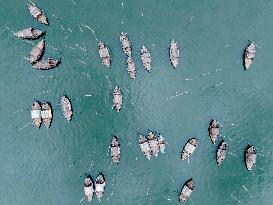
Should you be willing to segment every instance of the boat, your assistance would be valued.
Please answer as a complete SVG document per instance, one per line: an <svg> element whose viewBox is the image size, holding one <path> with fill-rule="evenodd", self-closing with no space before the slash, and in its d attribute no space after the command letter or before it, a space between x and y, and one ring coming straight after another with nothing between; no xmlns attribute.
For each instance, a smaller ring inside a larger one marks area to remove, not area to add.
<svg viewBox="0 0 273 205"><path fill-rule="evenodd" d="M151 151L155 157L157 157L159 152L159 144L157 139L156 134L155 134L151 131L150 131L147 137L149 145L151 149Z"/></svg>
<svg viewBox="0 0 273 205"><path fill-rule="evenodd" d="M217 165L219 165L224 161L225 157L226 157L228 144L223 140L219 143L216 154L216 159Z"/></svg>
<svg viewBox="0 0 273 205"><path fill-rule="evenodd" d="M34 69L35 68L41 70L46 70L51 69L55 67L59 64L59 60L54 59L50 58L47 58L35 63L32 65Z"/></svg>
<svg viewBox="0 0 273 205"><path fill-rule="evenodd" d="M159 149L161 153L165 153L165 146L166 142L162 135L159 135L158 139Z"/></svg>
<svg viewBox="0 0 273 205"><path fill-rule="evenodd" d="M194 181L191 179L190 179L187 181L186 182L182 188L180 193L179 200L180 203L185 203L191 195L194 189Z"/></svg>
<svg viewBox="0 0 273 205"><path fill-rule="evenodd" d="M209 135L213 144L215 144L217 139L219 135L219 129L218 122L216 120L212 119L210 123L209 130Z"/></svg>
<svg viewBox="0 0 273 205"><path fill-rule="evenodd" d="M255 165L256 161L256 157L257 155L256 150L253 145L248 145L245 150L244 159L245 157L245 163L247 170L251 172Z"/></svg>
<svg viewBox="0 0 273 205"><path fill-rule="evenodd" d="M95 185L95 189L97 200L98 198L99 202L104 192L105 184L105 180L104 176L100 173L97 177L96 180Z"/></svg>
<svg viewBox="0 0 273 205"><path fill-rule="evenodd" d="M48 25L48 21L45 15L42 10L37 7L34 3L29 3L28 5L28 9L31 15L39 22L43 24Z"/></svg>
<svg viewBox="0 0 273 205"><path fill-rule="evenodd" d="M135 63L132 57L128 57L127 62L128 72L129 74L131 79L136 79L136 70Z"/></svg>
<svg viewBox="0 0 273 205"><path fill-rule="evenodd" d="M184 147L182 151L181 158L183 160L185 160L189 158L195 150L197 146L198 142L196 138L192 138L188 140Z"/></svg>
<svg viewBox="0 0 273 205"><path fill-rule="evenodd" d="M38 44L34 46L30 52L29 62L30 61L32 63L34 63L38 61L41 57L44 51L45 45L45 41L43 40L41 40Z"/></svg>
<svg viewBox="0 0 273 205"><path fill-rule="evenodd" d="M44 125L45 123L46 128L49 128L51 124L52 118L52 110L50 104L48 102L44 102L42 105L42 109L41 114L43 121Z"/></svg>
<svg viewBox="0 0 273 205"><path fill-rule="evenodd" d="M171 42L170 49L170 60L173 67L176 68L178 64L179 60L179 51L177 42L174 41L174 38Z"/></svg>
<svg viewBox="0 0 273 205"><path fill-rule="evenodd" d="M94 186L93 181L90 175L89 175L85 178L84 185L84 193L89 203L90 202L91 202L93 197L94 191Z"/></svg>
<svg viewBox="0 0 273 205"><path fill-rule="evenodd" d="M253 63L255 57L256 45L255 46L254 42L250 43L249 43L245 50L244 55L244 65L246 70L250 68Z"/></svg>
<svg viewBox="0 0 273 205"><path fill-rule="evenodd" d="M151 156L151 150L147 139L141 134L140 133L139 141L139 145L141 150L148 160L150 160Z"/></svg>
<svg viewBox="0 0 273 205"><path fill-rule="evenodd" d="M107 47L105 47L104 43L100 42L98 44L99 50L99 54L103 64L108 68L110 68L111 61L109 52Z"/></svg>
<svg viewBox="0 0 273 205"><path fill-rule="evenodd" d="M42 36L45 32L39 30L34 28L26 28L28 29L24 29L13 34L16 36L23 39L37 39Z"/></svg>
<svg viewBox="0 0 273 205"><path fill-rule="evenodd" d="M32 106L31 116L33 121L33 123L37 129L39 129L41 125L42 120L41 119L41 106L39 102L35 101Z"/></svg>
<svg viewBox="0 0 273 205"><path fill-rule="evenodd" d="M120 41L122 45L122 48L124 52L127 56L127 57L131 57L132 54L132 50L131 45L129 39L127 35L127 33L121 32L120 35Z"/></svg>
<svg viewBox="0 0 273 205"><path fill-rule="evenodd" d="M145 69L149 72L151 71L151 58L150 54L147 49L147 48L143 46L140 52L141 53L141 57L142 63Z"/></svg>
<svg viewBox="0 0 273 205"><path fill-rule="evenodd" d="M118 164L120 159L120 144L116 136L113 136L112 139L111 146L110 144L111 152L111 156L114 163Z"/></svg>
<svg viewBox="0 0 273 205"><path fill-rule="evenodd" d="M70 101L67 96L62 96L61 101L61 107L64 117L68 120L66 121L71 121L73 113L72 108Z"/></svg>
<svg viewBox="0 0 273 205"><path fill-rule="evenodd" d="M122 104L122 94L121 89L117 86L116 86L113 93L113 108L115 108L118 113L120 111L122 107L121 108Z"/></svg>

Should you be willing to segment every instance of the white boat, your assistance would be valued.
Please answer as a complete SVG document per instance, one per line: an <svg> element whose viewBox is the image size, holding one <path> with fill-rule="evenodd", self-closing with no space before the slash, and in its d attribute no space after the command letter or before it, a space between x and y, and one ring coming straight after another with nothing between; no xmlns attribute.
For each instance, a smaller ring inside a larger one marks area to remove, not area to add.
<svg viewBox="0 0 273 205"><path fill-rule="evenodd" d="M143 46L140 52L141 53L141 57L142 63L145 69L149 72L150 72L152 67L151 66L151 60L152 62L151 58L150 53L149 53L147 48Z"/></svg>
<svg viewBox="0 0 273 205"><path fill-rule="evenodd" d="M43 24L48 25L48 21L45 15L42 10L37 7L34 3L29 3L28 5L28 9L31 15L39 22Z"/></svg>
<svg viewBox="0 0 273 205"><path fill-rule="evenodd" d="M180 191L179 202L181 203L185 203L191 195L194 189L194 183L192 179L189 179L184 185L182 188L181 193Z"/></svg>
<svg viewBox="0 0 273 205"><path fill-rule="evenodd" d="M132 57L128 57L127 62L128 71L130 78L134 80L135 78L136 80L136 68L135 63Z"/></svg>
<svg viewBox="0 0 273 205"><path fill-rule="evenodd" d="M195 150L197 146L198 143L196 138L193 138L189 140L188 141L185 145L182 152L181 156L182 160L185 160L189 158Z"/></svg>
<svg viewBox="0 0 273 205"><path fill-rule="evenodd" d="M149 145L154 156L157 157L159 152L159 144L157 138L155 133L154 135L154 133L150 131L147 137Z"/></svg>
<svg viewBox="0 0 273 205"><path fill-rule="evenodd" d="M73 113L72 108L70 101L67 96L62 96L61 101L61 107L63 114L67 121L71 121Z"/></svg>
<svg viewBox="0 0 273 205"><path fill-rule="evenodd" d="M162 135L159 135L158 139L159 149L161 153L165 153L165 148L166 144L165 146L166 142Z"/></svg>
<svg viewBox="0 0 273 205"><path fill-rule="evenodd" d="M174 41L174 38L171 42L170 49L170 60L173 67L176 68L179 62L179 51L177 42Z"/></svg>
<svg viewBox="0 0 273 205"><path fill-rule="evenodd" d="M247 170L251 172L253 169L256 163L256 159L257 155L256 150L253 145L248 145L245 150L245 154L244 159L245 157L245 163Z"/></svg>
<svg viewBox="0 0 273 205"><path fill-rule="evenodd" d="M223 140L219 143L216 154L216 159L217 165L219 165L224 161L225 157L226 157L228 144Z"/></svg>
<svg viewBox="0 0 273 205"><path fill-rule="evenodd" d="M113 93L113 108L115 108L118 113L121 109L122 107L122 94L121 89L117 86L116 86Z"/></svg>
<svg viewBox="0 0 273 205"><path fill-rule="evenodd" d="M253 63L255 56L256 48L256 44L255 46L254 42L253 42L249 44L248 45L245 50L244 55L244 65L246 70L250 68Z"/></svg>
<svg viewBox="0 0 273 205"><path fill-rule="evenodd" d="M45 41L43 40L41 40L38 44L34 46L30 52L29 62L30 61L32 63L34 63L38 61L41 57L44 51L45 45Z"/></svg>
<svg viewBox="0 0 273 205"><path fill-rule="evenodd" d="M131 57L132 54L132 50L131 45L129 39L127 35L127 33L121 32L120 35L120 41L122 45L122 48L124 52L127 56L127 57Z"/></svg>
<svg viewBox="0 0 273 205"><path fill-rule="evenodd" d="M140 134L139 141L139 143L138 141L141 150L148 160L150 160L151 156L151 151L148 141L144 136Z"/></svg>
<svg viewBox="0 0 273 205"><path fill-rule="evenodd" d="M110 146L111 150L111 156L114 163L118 164L120 159L120 144L116 136L113 136L112 141Z"/></svg>
<svg viewBox="0 0 273 205"><path fill-rule="evenodd" d="M111 62L110 55L108 49L104 44L103 42L99 42L98 44L99 50L99 54L103 64L108 68L110 68Z"/></svg>
<svg viewBox="0 0 273 205"><path fill-rule="evenodd" d="M104 191L105 187L105 180L104 176L100 173L97 177L96 179L95 186L95 191L97 199L100 201L102 196L103 196Z"/></svg>
<svg viewBox="0 0 273 205"><path fill-rule="evenodd" d="M24 29L13 34L16 36L23 39L37 39L43 35L44 33L44 32L34 28L26 28L28 29Z"/></svg>
<svg viewBox="0 0 273 205"><path fill-rule="evenodd" d="M84 185L84 193L89 203L90 202L91 202L93 197L94 191L94 187L92 179L90 175L89 175L85 178Z"/></svg>
<svg viewBox="0 0 273 205"><path fill-rule="evenodd" d="M37 101L35 101L32 106L31 116L33 121L33 123L37 129L39 129L41 125L42 120L41 115L41 106L39 102Z"/></svg>

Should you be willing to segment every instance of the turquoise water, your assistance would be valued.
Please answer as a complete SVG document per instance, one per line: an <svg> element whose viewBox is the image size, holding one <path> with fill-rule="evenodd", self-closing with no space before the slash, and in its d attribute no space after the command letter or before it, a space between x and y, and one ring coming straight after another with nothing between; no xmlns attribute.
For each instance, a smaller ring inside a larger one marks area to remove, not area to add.
<svg viewBox="0 0 273 205"><path fill-rule="evenodd" d="M0 10L0 34L1 96L0 179L0 201L2 205L61 204L89 204L84 198L83 185L85 174L90 174L94 179L101 170L106 178L106 187L104 195L100 204L94 197L92 204L128 205L157 204L178 204L178 193L185 181L192 177L195 182L196 188L187 204L233 204L268 205L272 204L273 169L272 154L272 98L273 72L271 64L273 37L272 32L273 2L268 0L260 2L252 0L232 1L217 0L202 1L170 0L106 1L97 0L35 1L45 12L49 19L49 27L41 25L31 17L26 8L27 1L12 0L7 2L2 0ZM55 69L44 72L32 69L25 59L32 47L31 43L15 38L11 32L31 26L46 30L45 40L47 45L44 57L61 58L62 64ZM166 154L147 161L137 145L138 133L146 133L148 129L160 132L167 141ZM30 108L34 99L41 101L48 101L52 104L54 117L51 128L47 130L43 125L39 131L31 125ZM207 132L209 122L212 117L216 118L220 123L221 138L225 139L229 145L229 152L226 159L220 167L216 167L215 156L216 146L212 145ZM137 78L134 82L129 78L126 68L126 60L120 46L119 35L121 31L127 32L133 45L133 53L137 68ZM102 65L98 55L97 43L92 32L81 24L87 25L94 30L96 37L106 43L110 48L112 59L112 67L108 70ZM241 57L249 39L258 45L255 62L250 70L244 72ZM257 164L252 173L247 172L243 162L243 152L248 142L254 144L258 151ZM172 69L168 57L168 47L172 37L178 41L182 56L181 60L176 70ZM121 160L118 166L111 164L108 148L112 135L116 135L121 141ZM180 153L187 140L193 136L197 137L199 142L198 148L188 162L180 160ZM68 123L61 114L60 99L64 94L70 97L74 111L72 122ZM143 68L140 61L139 51L143 44L149 49L152 57L153 70L149 75ZM112 108L112 92L116 84L123 89L124 108L117 114Z"/></svg>

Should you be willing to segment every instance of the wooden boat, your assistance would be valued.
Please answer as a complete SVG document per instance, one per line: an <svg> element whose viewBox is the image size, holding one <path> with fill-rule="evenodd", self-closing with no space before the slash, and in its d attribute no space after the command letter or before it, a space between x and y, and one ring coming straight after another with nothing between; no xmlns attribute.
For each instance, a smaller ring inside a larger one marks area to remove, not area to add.
<svg viewBox="0 0 273 205"><path fill-rule="evenodd" d="M22 30L15 33L13 34L20 38L25 39L37 39L43 35L44 33L44 32L34 28L29 28Z"/></svg>
<svg viewBox="0 0 273 205"><path fill-rule="evenodd" d="M228 144L223 140L219 143L216 154L216 159L217 165L219 165L224 161L225 157L226 157Z"/></svg>
<svg viewBox="0 0 273 205"><path fill-rule="evenodd" d="M170 49L170 60L173 67L176 68L178 64L179 60L179 51L177 42L174 41L174 38L171 42Z"/></svg>
<svg viewBox="0 0 273 205"><path fill-rule="evenodd" d="M128 57L127 62L128 72L131 79L136 79L136 70L135 63L132 57Z"/></svg>
<svg viewBox="0 0 273 205"><path fill-rule="evenodd" d="M121 32L120 35L120 41L122 45L122 48L124 52L127 56L127 57L131 57L132 54L132 50L131 45L129 39L127 35L127 33Z"/></svg>
<svg viewBox="0 0 273 205"><path fill-rule="evenodd" d="M111 144L111 156L114 163L118 164L120 159L120 144L116 136L113 136Z"/></svg>
<svg viewBox="0 0 273 205"><path fill-rule="evenodd" d="M99 202L104 192L105 184L105 180L104 176L100 173L97 177L96 180L95 185L95 189L97 200L98 198Z"/></svg>
<svg viewBox="0 0 273 205"><path fill-rule="evenodd" d="M157 157L159 152L159 144L157 138L155 133L154 135L154 133L150 131L147 137L149 145L154 156Z"/></svg>
<svg viewBox="0 0 273 205"><path fill-rule="evenodd" d="M41 106L39 102L35 101L32 106L31 116L34 124L37 129L39 129L42 121L41 118Z"/></svg>
<svg viewBox="0 0 273 205"><path fill-rule="evenodd" d="M33 67L34 68L42 70L46 70L51 69L55 67L59 64L59 61L55 59L49 58L42 60L36 63L35 63L32 65Z"/></svg>
<svg viewBox="0 0 273 205"><path fill-rule="evenodd" d="M212 119L210 123L209 130L209 135L213 144L215 144L217 139L219 135L219 129L218 122L216 120Z"/></svg>
<svg viewBox="0 0 273 205"><path fill-rule="evenodd" d="M70 101L67 96L62 96L61 101L61 108L64 116L69 122L72 118L73 112L72 110L72 107Z"/></svg>
<svg viewBox="0 0 273 205"><path fill-rule="evenodd" d="M38 8L35 4L31 3L28 4L28 9L31 15L39 22L43 24L48 25L48 22L46 17L42 10Z"/></svg>
<svg viewBox="0 0 273 205"><path fill-rule="evenodd" d="M165 153L165 144L166 144L165 140L162 135L159 135L158 139L159 149L161 153Z"/></svg>
<svg viewBox="0 0 273 205"><path fill-rule="evenodd" d="M143 46L140 52L141 53L141 57L142 63L145 69L149 72L151 71L151 58L150 54L147 49L147 48Z"/></svg>
<svg viewBox="0 0 273 205"><path fill-rule="evenodd" d="M93 197L94 191L94 186L93 181L90 175L89 175L85 178L84 185L84 192L86 197L89 203L90 202L91 202Z"/></svg>
<svg viewBox="0 0 273 205"><path fill-rule="evenodd" d="M105 47L104 43L100 42L98 44L99 50L99 54L103 64L108 68L110 68L111 61L110 59L110 55L108 50L107 47Z"/></svg>
<svg viewBox="0 0 273 205"><path fill-rule="evenodd" d="M151 151L148 141L144 136L140 134L139 141L139 145L141 150L148 160L150 160L151 156Z"/></svg>
<svg viewBox="0 0 273 205"><path fill-rule="evenodd" d="M244 65L246 70L250 68L253 63L255 57L256 45L255 46L254 42L250 43L249 43L245 50L244 55Z"/></svg>
<svg viewBox="0 0 273 205"><path fill-rule="evenodd" d="M195 150L197 146L198 142L196 138L190 138L192 139L188 140L184 147L182 151L181 158L183 160L185 160L189 158Z"/></svg>
<svg viewBox="0 0 273 205"><path fill-rule="evenodd" d="M181 203L185 203L191 195L194 189L194 183L192 179L189 179L184 185L182 188L181 193L180 191L179 202Z"/></svg>
<svg viewBox="0 0 273 205"><path fill-rule="evenodd" d="M41 114L43 121L43 122L47 128L49 128L51 124L52 118L52 110L50 104L48 102L44 102L42 105L42 109Z"/></svg>
<svg viewBox="0 0 273 205"><path fill-rule="evenodd" d="M253 145L248 145L245 150L244 159L245 157L245 164L248 171L252 171L252 170L254 167L256 163L256 158L257 154L255 149Z"/></svg>
<svg viewBox="0 0 273 205"><path fill-rule="evenodd" d="M122 94L121 89L117 86L116 86L113 93L113 108L115 108L118 113L120 111L122 107L121 108L122 104Z"/></svg>
<svg viewBox="0 0 273 205"><path fill-rule="evenodd" d="M29 59L31 63L34 63L38 61L41 57L44 51L45 45L45 41L43 40L41 40L38 44L34 46L30 52L30 56Z"/></svg>

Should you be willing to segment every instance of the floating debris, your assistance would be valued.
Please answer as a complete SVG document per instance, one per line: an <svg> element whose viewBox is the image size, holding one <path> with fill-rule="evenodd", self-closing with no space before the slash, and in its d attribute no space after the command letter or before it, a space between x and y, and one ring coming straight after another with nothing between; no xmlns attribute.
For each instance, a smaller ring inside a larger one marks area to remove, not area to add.
<svg viewBox="0 0 273 205"><path fill-rule="evenodd" d="M191 138L185 145L182 151L181 158L183 160L184 160L188 159L195 150L197 146L197 142L198 143L196 138Z"/></svg>
<svg viewBox="0 0 273 205"><path fill-rule="evenodd" d="M140 52L141 53L141 57L142 63L145 69L149 72L151 71L151 58L150 54L147 49L147 48L143 46Z"/></svg>
<svg viewBox="0 0 273 205"><path fill-rule="evenodd" d="M141 134L140 133L139 141L139 145L141 150L148 160L150 160L151 156L151 150L147 139Z"/></svg>
<svg viewBox="0 0 273 205"><path fill-rule="evenodd" d="M244 54L244 65L246 70L250 68L253 63L255 57L256 45L255 46L254 42L250 43L246 48Z"/></svg>
<svg viewBox="0 0 273 205"><path fill-rule="evenodd" d="M48 70L53 68L57 66L60 62L61 61L51 58L46 58L48 59L44 59L32 65L34 69L35 68L41 70Z"/></svg>
<svg viewBox="0 0 273 205"><path fill-rule="evenodd" d="M72 109L72 107L70 101L67 96L62 96L61 101L61 107L64 117L68 120L66 121L71 121L73 112Z"/></svg>
<svg viewBox="0 0 273 205"><path fill-rule="evenodd" d="M23 30L22 30L15 33L13 34L16 36L23 39L37 39L42 36L45 32L39 30L34 28L28 28Z"/></svg>
<svg viewBox="0 0 273 205"><path fill-rule="evenodd" d="M127 33L121 32L120 35L120 41L122 45L122 48L124 52L127 56L127 57L131 57L132 54L132 50L131 45L129 39L127 35Z"/></svg>
<svg viewBox="0 0 273 205"><path fill-rule="evenodd" d="M215 144L217 139L219 135L219 129L218 122L216 120L212 119L210 123L209 130L209 135L213 144Z"/></svg>
<svg viewBox="0 0 273 205"><path fill-rule="evenodd" d="M256 162L256 157L257 155L256 150L253 145L249 145L249 143L245 150L244 159L245 157L245 163L247 170L251 172L254 167L254 166Z"/></svg>
<svg viewBox="0 0 273 205"><path fill-rule="evenodd" d="M42 121L41 116L41 106L39 102L37 101L35 101L32 106L31 116L34 124L37 129L39 129Z"/></svg>
<svg viewBox="0 0 273 205"><path fill-rule="evenodd" d="M171 42L170 49L170 60L173 67L176 68L178 64L179 60L179 51L177 42L174 41L174 38Z"/></svg>
<svg viewBox="0 0 273 205"><path fill-rule="evenodd" d="M93 197L94 191L94 186L93 181L90 175L89 175L85 178L84 185L84 192L86 197L89 203L90 202L91 202Z"/></svg>
<svg viewBox="0 0 273 205"><path fill-rule="evenodd" d="M107 47L105 47L104 43L100 42L98 44L99 50L99 54L102 61L104 65L108 68L110 68L111 61L110 59L110 55L108 50Z"/></svg>
<svg viewBox="0 0 273 205"><path fill-rule="evenodd" d="M28 9L31 15L39 22L43 24L48 25L48 21L45 15L42 10L37 7L34 3L29 3L28 5Z"/></svg>
<svg viewBox="0 0 273 205"><path fill-rule="evenodd" d="M219 143L216 154L216 159L217 165L219 165L224 161L225 157L226 157L228 144L223 140Z"/></svg>
<svg viewBox="0 0 273 205"><path fill-rule="evenodd" d="M120 111L122 107L121 108L122 104L122 94L121 89L117 86L116 86L113 93L113 106L116 110L118 112Z"/></svg>
<svg viewBox="0 0 273 205"><path fill-rule="evenodd" d="M192 179L189 179L184 185L181 191L179 198L179 202L181 203L185 203L191 195L194 189L194 183Z"/></svg>
<svg viewBox="0 0 273 205"><path fill-rule="evenodd" d="M38 44L34 46L30 52L29 62L30 61L32 63L34 63L38 61L41 57L44 51L45 45L45 41L43 40L41 40Z"/></svg>
<svg viewBox="0 0 273 205"><path fill-rule="evenodd" d="M42 105L42 109L41 114L43 121L43 122L47 129L48 128L49 128L51 124L52 118L52 110L50 104L48 102L44 102Z"/></svg>
<svg viewBox="0 0 273 205"><path fill-rule="evenodd" d="M95 186L95 190L97 199L100 201L102 196L103 196L105 185L105 180L104 176L100 173L97 177L96 179Z"/></svg>
<svg viewBox="0 0 273 205"><path fill-rule="evenodd" d="M120 144L116 136L113 136L111 144L111 156L114 163L118 164L120 159Z"/></svg>

